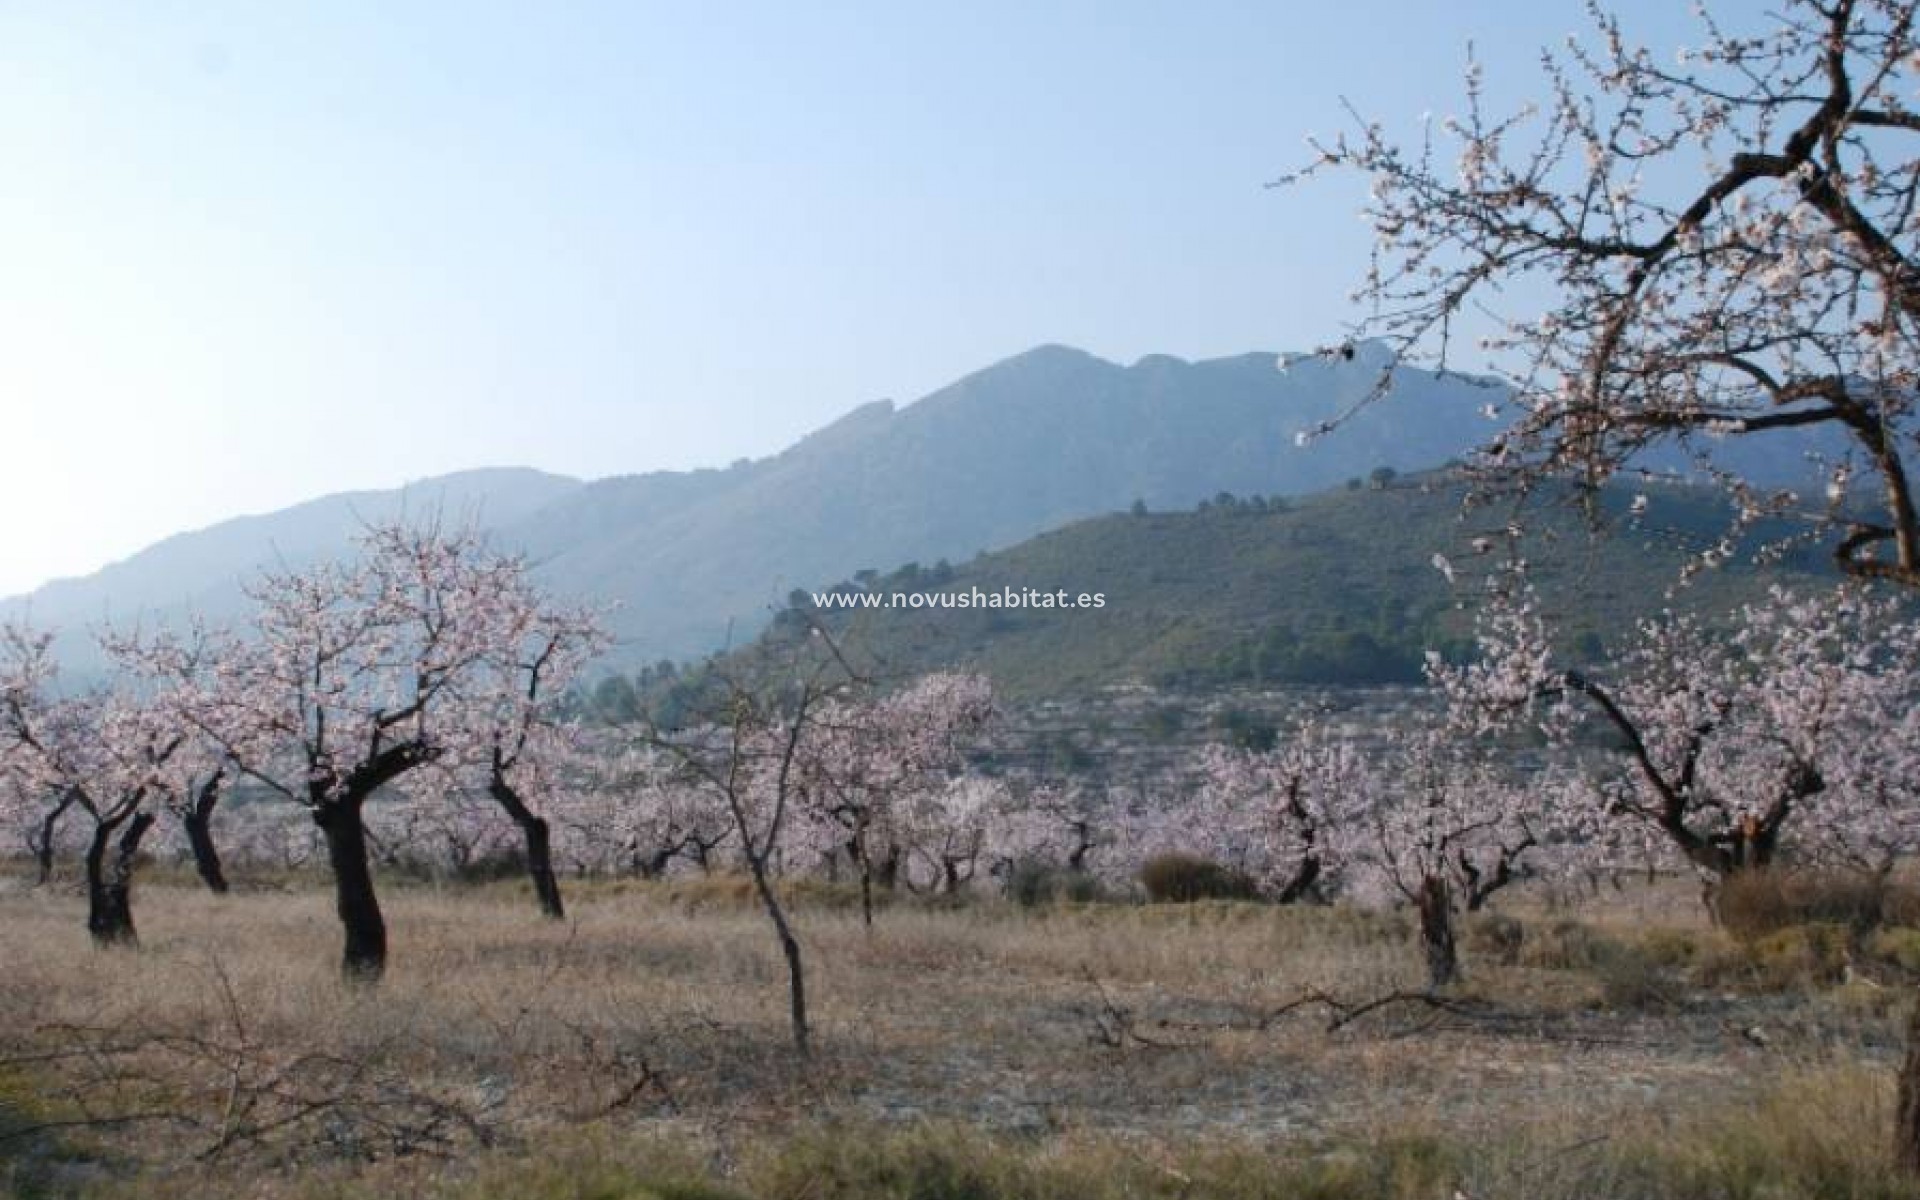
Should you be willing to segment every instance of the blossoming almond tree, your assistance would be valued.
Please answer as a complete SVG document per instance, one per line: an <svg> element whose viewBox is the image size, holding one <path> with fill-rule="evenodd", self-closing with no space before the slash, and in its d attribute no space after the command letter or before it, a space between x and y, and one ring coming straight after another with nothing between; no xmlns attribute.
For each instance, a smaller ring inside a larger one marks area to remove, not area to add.
<svg viewBox="0 0 1920 1200"><path fill-rule="evenodd" d="M1546 630L1525 587L1505 591L1483 615L1482 661L1471 667L1436 674L1458 702L1494 722L1532 711L1538 697L1556 701L1545 715L1550 729L1585 713L1612 732L1631 770L1601 790L1609 820L1592 823L1604 834L1623 822L1670 846L1697 868L1716 877L1769 864L1789 842L1808 854L1896 855L1912 849L1920 802L1913 713L1920 702L1920 625L1900 597L1875 597L1853 586L1801 597L1779 589L1738 615L1737 632L1714 635L1692 618L1670 615L1642 625L1639 639L1602 678L1552 667ZM1920 1173L1920 1003L1916 1002L1900 1081L1894 1154L1904 1169Z"/></svg>
<svg viewBox="0 0 1920 1200"><path fill-rule="evenodd" d="M1477 911L1499 892L1529 874L1565 836L1568 793L1544 778L1527 781L1496 768L1495 726L1466 719L1473 711L1453 705L1438 711L1409 714L1388 731L1384 744L1368 750L1310 720L1263 752L1210 746L1202 755L1201 786L1192 804L1169 810L1161 823L1179 830L1177 842L1160 833L1160 845L1197 849L1253 878L1267 897L1282 903L1323 896L1337 889L1350 896L1380 895L1415 909L1429 988L1447 988L1460 977L1455 931L1457 913Z"/></svg>
<svg viewBox="0 0 1920 1200"><path fill-rule="evenodd" d="M1062 782L1022 780L1015 786L1012 806L995 839L1001 857L1010 864L1031 863L1055 866L1072 874L1092 875L1097 867L1115 868L1110 852L1120 842L1140 842L1134 821L1126 806L1115 801L1108 789L1080 778Z"/></svg>
<svg viewBox="0 0 1920 1200"><path fill-rule="evenodd" d="M72 795L62 792L49 797L31 777L17 770L0 770L0 821L16 833L35 866L36 886L45 886L52 880L57 858L62 846L72 841L71 824L67 818L75 810Z"/></svg>
<svg viewBox="0 0 1920 1200"><path fill-rule="evenodd" d="M1902 733L1920 690L1920 622L1904 615L1894 598L1874 598L1853 587L1799 595L1779 588L1735 613L1728 629L1714 629L1696 616L1671 613L1640 623L1634 640L1606 666L1592 673L1557 666L1532 591L1523 584L1490 596L1479 617L1479 660L1464 667L1435 666L1435 678L1461 709L1475 713L1483 727L1536 720L1564 746L1596 721L1627 770L1604 790L1605 811L1587 816L1588 834L1596 843L1616 840L1625 832L1660 844L1716 879L1774 862L1790 835L1804 855L1851 856L1908 845L1915 795L1915 750Z"/></svg>
<svg viewBox="0 0 1920 1200"><path fill-rule="evenodd" d="M1526 787L1492 768L1487 744L1463 730L1457 722L1436 715L1416 718L1397 731L1385 754L1365 770L1348 770L1351 787L1340 795L1325 827L1326 854L1353 880L1370 875L1415 909L1429 988L1440 989L1455 983L1460 975L1455 930L1458 912L1479 910L1492 896L1524 876L1528 859L1561 820L1553 791Z"/></svg>
<svg viewBox="0 0 1920 1200"><path fill-rule="evenodd" d="M1012 801L1003 781L971 772L947 779L938 786L918 792L905 807L906 838L926 887L955 895L971 884L984 864L990 872L1006 863L996 852Z"/></svg>
<svg viewBox="0 0 1920 1200"><path fill-rule="evenodd" d="M164 681L141 670L124 671L140 683L153 710L169 714L183 738L154 781L160 807L173 818L201 880L216 896L228 893L230 887L213 830L213 819L234 780L234 769L217 740L196 728L169 692L182 686L204 686L219 670L218 656L229 648L228 642L196 620L163 641L171 669ZM109 660L127 665L138 661L143 639L139 630L128 632L106 627L96 630L96 639Z"/></svg>
<svg viewBox="0 0 1920 1200"><path fill-rule="evenodd" d="M921 797L938 792L961 763L961 737L980 728L991 714L991 689L984 676L940 671L922 677L894 692L877 698L841 697L821 706L796 763L795 779L806 817L819 837L844 849L860 876L864 923L872 927L875 874L891 888L912 844L906 827L911 807Z"/></svg>
<svg viewBox="0 0 1920 1200"><path fill-rule="evenodd" d="M386 926L374 886L363 809L383 789L447 753L472 754L471 742L488 734L448 719L462 681L520 647L510 615L525 581L525 562L490 552L476 533L395 521L367 528L355 561L264 573L248 587L255 609L245 636L214 635L215 652L164 633L124 640L117 656L151 678L186 721L215 741L237 771L305 810L324 837L343 937L342 971L352 980L375 981L387 962Z"/></svg>
<svg viewBox="0 0 1920 1200"><path fill-rule="evenodd" d="M1834 524L1833 554L1843 572L1920 586L1920 522L1910 480L1920 369L1920 215L1911 199L1920 178L1920 114L1910 104L1920 70L1913 0L1794 0L1730 26L1702 9L1701 44L1675 55L1631 42L1618 20L1596 10L1598 39L1544 56L1543 97L1504 115L1487 111L1479 64L1469 68L1465 111L1403 146L1378 122L1312 145L1317 157L1301 175L1355 171L1373 183L1365 215L1379 242L1357 296L1371 308L1357 333L1386 339L1399 354L1446 360L1457 325L1493 320L1485 346L1513 383L1513 416L1478 464L1493 478L1521 484L1560 475L1597 485L1654 442L1680 442L1712 465L1712 437L1827 429L1849 452L1825 464L1831 483L1825 508L1806 514ZM1736 473L1720 472L1750 515L1771 508L1806 512L1795 494L1771 495Z"/></svg>
<svg viewBox="0 0 1920 1200"><path fill-rule="evenodd" d="M562 845L571 861L582 869L602 873L634 872L650 879L663 875L679 860L707 873L713 869L715 856L735 835L734 822L686 773L675 757L646 742L620 742L604 734L589 737L582 750L591 773L584 788L571 791L558 816Z"/></svg>
<svg viewBox="0 0 1920 1200"><path fill-rule="evenodd" d="M1325 896L1335 865L1328 856L1329 823L1351 812L1356 799L1371 792L1367 766L1350 743L1330 737L1320 726L1310 722L1283 736L1271 750L1262 751L1214 745L1203 750L1200 765L1202 783L1195 812L1184 814L1190 829L1210 838L1209 855L1255 879L1265 895L1282 904Z"/></svg>
<svg viewBox="0 0 1920 1200"><path fill-rule="evenodd" d="M49 815L77 809L92 822L85 853L89 932L98 946L130 945L138 942L131 906L132 875L143 838L155 823L154 809L160 774L187 738L156 709L121 690L97 690L63 697L53 693L57 669L50 652L51 636L10 624L0 628L0 766L18 795L39 796Z"/></svg>
<svg viewBox="0 0 1920 1200"><path fill-rule="evenodd" d="M564 919L565 910L553 864L551 823L545 808L569 789L583 786L585 774L577 752L579 733L560 717L566 691L592 656L606 646L606 637L592 613L543 600L524 580L524 563L502 558L489 567L498 577L491 647L458 684L449 721L466 735L453 743L459 753L439 764L456 781L472 776L519 830L526 867L541 911L552 920Z"/></svg>

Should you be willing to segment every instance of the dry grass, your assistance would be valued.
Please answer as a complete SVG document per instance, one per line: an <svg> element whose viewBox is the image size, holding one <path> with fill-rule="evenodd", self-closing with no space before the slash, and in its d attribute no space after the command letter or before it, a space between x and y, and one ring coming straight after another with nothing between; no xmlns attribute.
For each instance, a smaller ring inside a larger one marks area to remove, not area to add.
<svg viewBox="0 0 1920 1200"><path fill-rule="evenodd" d="M147 1114L130 1124L13 1137L16 1179L105 1188L136 1176L141 1195L268 1194L266 1180L293 1168L285 1195L348 1195L400 1176L456 1194L621 1196L721 1175L760 1195L1158 1194L1166 1180L1196 1172L1321 1171L1329 1195L1447 1195L1369 1174L1382 1154L1409 1180L1477 1180L1467 1195L1632 1195L1629 1146L1663 1146L1667 1168L1720 1178L1779 1149L1726 1114L1760 1121L1788 1078L1799 1092L1828 1088L1820 1124L1791 1121L1801 1164L1861 1149L1882 1127L1897 1020L1893 980L1836 987L1796 978L1794 990L1726 987L1703 968L1733 945L1668 897L1666 925L1597 907L1592 925L1521 905L1522 941L1497 956L1470 957L1459 1011L1396 1004L1330 1033L1324 1004L1269 1019L1273 1011L1315 990L1354 1001L1417 985L1419 964L1401 920L1334 909L1280 909L1228 902L1142 907L890 906L870 932L839 893L815 887L797 895L821 1053L805 1066L788 1051L782 968L769 928L737 881L573 888L568 924L542 922L518 887L388 890L394 964L378 989L345 988L336 977L337 930L324 892L298 889L217 899L185 886L146 886L137 899L142 951L92 953L74 896L11 886L0 895L8 956L0 980L0 1041L18 1065L0 1089L0 1119L23 1123ZM793 1172L886 1173L962 1126L989 1131L926 1170L993 1175L988 1190L802 1189ZM1660 1002L1637 1002L1616 978L1624 946L1663 981ZM1574 1163L1620 1175L1620 1187L1580 1193L1557 1184ZM1137 1178L1127 1193L1088 1190L1102 1156ZM558 1190L514 1173L611 1180L603 1190ZM1277 1194L1221 1182L1196 1194Z"/></svg>

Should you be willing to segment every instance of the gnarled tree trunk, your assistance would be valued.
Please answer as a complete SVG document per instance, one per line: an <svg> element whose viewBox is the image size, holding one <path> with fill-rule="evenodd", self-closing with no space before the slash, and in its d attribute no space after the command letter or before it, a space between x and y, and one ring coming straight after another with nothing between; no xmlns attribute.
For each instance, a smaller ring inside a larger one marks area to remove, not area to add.
<svg viewBox="0 0 1920 1200"><path fill-rule="evenodd" d="M230 889L211 830L211 819L219 801L222 776L217 774L202 785L182 814L182 822L197 873L211 892L217 895L226 895Z"/></svg>
<svg viewBox="0 0 1920 1200"><path fill-rule="evenodd" d="M362 817L362 802L349 799L324 801L313 809L313 819L324 835L336 890L336 910L344 932L342 967L344 978L353 983L376 983L383 974L387 956L386 928L373 883L367 836Z"/></svg>
<svg viewBox="0 0 1920 1200"><path fill-rule="evenodd" d="M209 891L218 897L227 896L227 868L221 864L221 851L213 843L213 821L209 812L187 811L180 818L180 826L186 830L186 846L194 855L194 870Z"/></svg>
<svg viewBox="0 0 1920 1200"><path fill-rule="evenodd" d="M1458 959L1454 930L1451 895L1447 880L1440 876L1427 876L1422 882L1417 899L1420 934L1427 965L1429 987L1436 990L1449 986L1459 978Z"/></svg>
<svg viewBox="0 0 1920 1200"><path fill-rule="evenodd" d="M210 823L207 817L189 813L183 817L183 824L197 874L211 892L217 895L226 895L230 889L218 851L211 834Z"/></svg>
<svg viewBox="0 0 1920 1200"><path fill-rule="evenodd" d="M801 1058L809 1058L811 1051L811 1032L807 1009L802 951L766 871L763 859L757 855L751 855L749 861L753 880L764 907L774 927L789 974L789 996L790 1024L796 1051Z"/></svg>
<svg viewBox="0 0 1920 1200"><path fill-rule="evenodd" d="M42 819L33 849L37 867L37 885L45 886L52 878L57 832L60 821L73 806L76 798L71 790L62 792L59 800Z"/></svg>
<svg viewBox="0 0 1920 1200"><path fill-rule="evenodd" d="M153 816L143 811L136 811L96 823L85 859L89 906L88 928L95 944L102 948L137 945L138 940L131 909L131 879L141 840L154 822ZM117 831L120 835L116 843L114 836Z"/></svg>
<svg viewBox="0 0 1920 1200"><path fill-rule="evenodd" d="M489 793L515 823L523 837L526 865L539 907L545 916L554 920L564 920L565 910L551 856L551 830L548 822L529 808L517 792L506 779L496 774L490 784Z"/></svg>
<svg viewBox="0 0 1920 1200"><path fill-rule="evenodd" d="M1322 864L1318 854L1310 852L1301 857L1291 878L1274 893L1274 902L1281 904L1290 904L1306 901L1312 902L1322 900L1318 885L1322 872Z"/></svg>

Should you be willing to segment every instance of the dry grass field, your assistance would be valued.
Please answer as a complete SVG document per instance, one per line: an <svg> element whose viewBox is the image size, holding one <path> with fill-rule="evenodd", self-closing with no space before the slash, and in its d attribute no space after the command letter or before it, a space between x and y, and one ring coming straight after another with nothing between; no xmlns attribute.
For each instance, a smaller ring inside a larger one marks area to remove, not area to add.
<svg viewBox="0 0 1920 1200"><path fill-rule="evenodd" d="M377 989L343 986L328 894L314 886L213 897L178 882L148 883L137 895L140 951L91 951L77 896L0 880L0 1181L21 1196L257 1197L996 1196L1639 1197L1920 1196L1881 1171L1909 972L1920 965L1920 933L1798 926L1743 940L1709 928L1688 893L1654 889L1562 910L1530 897L1468 930L1465 985L1443 1007L1408 998L1356 1016L1343 1007L1418 986L1420 960L1403 923L1391 915L1250 905L888 906L869 932L843 894L812 888L795 897L817 1026L813 1061L797 1062L788 1046L780 956L767 925L737 880L574 886L568 923L543 922L517 887L387 888L394 964Z"/></svg>

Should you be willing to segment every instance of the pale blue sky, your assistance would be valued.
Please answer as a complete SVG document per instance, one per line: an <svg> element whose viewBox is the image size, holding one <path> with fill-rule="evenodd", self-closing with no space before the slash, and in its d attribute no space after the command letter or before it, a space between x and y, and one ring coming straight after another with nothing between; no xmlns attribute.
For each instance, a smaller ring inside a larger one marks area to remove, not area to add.
<svg viewBox="0 0 1920 1200"><path fill-rule="evenodd" d="M1366 251L1357 182L1275 193L1262 183L1303 160L1303 135L1340 125L1339 96L1410 132L1422 110L1450 111L1470 38L1499 84L1531 84L1537 47L1586 27L1578 0L1495 3L569 4L0 1L0 392L8 411L0 595L99 566L171 532L320 495L480 465L525 464L588 477L765 455L863 400L914 398L969 370L1042 342L1067 342L1116 359L1303 348L1333 339ZM1692 37L1665 2L1629 20L1662 44Z"/></svg>

